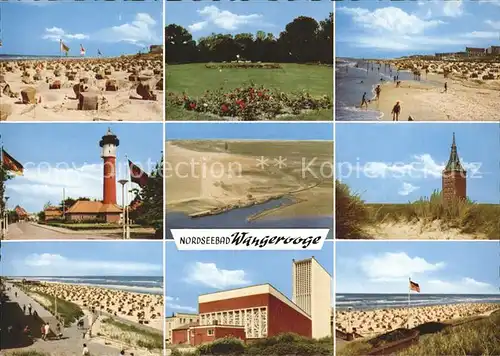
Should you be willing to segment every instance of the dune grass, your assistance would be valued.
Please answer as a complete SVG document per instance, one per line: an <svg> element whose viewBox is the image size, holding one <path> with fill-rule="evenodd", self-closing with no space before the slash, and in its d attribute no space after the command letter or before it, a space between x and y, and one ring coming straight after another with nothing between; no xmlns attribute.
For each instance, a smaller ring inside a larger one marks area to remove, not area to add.
<svg viewBox="0 0 500 356"><path fill-rule="evenodd" d="M444 228L457 228L460 232L475 235L483 235L491 239L497 239L500 235L500 223L498 217L500 213L500 205L490 204L480 204L467 200L458 200L446 203L444 202L440 191L434 191L429 198L424 197L416 201L405 204L367 204L356 194L350 191L349 187L342 183L336 182L336 237L343 239L350 239L369 238L364 232L366 227L388 222L393 223L412 223L417 221L429 224L438 220Z"/></svg>
<svg viewBox="0 0 500 356"><path fill-rule="evenodd" d="M456 326L457 327L448 328L439 333L427 335L420 337L419 343L404 350L397 355L401 356L432 355L454 355L489 356L500 355L500 341L499 337L500 323L500 312L495 312L487 318Z"/></svg>
<svg viewBox="0 0 500 356"><path fill-rule="evenodd" d="M103 320L103 324L107 324L117 329L126 334L134 334L134 342L137 346L148 349L148 350L163 349L163 336L161 332L155 333L133 325L121 322L111 318L107 318ZM116 338L120 341L126 341L119 338L115 335L111 335L112 338ZM127 341L131 341L132 339Z"/></svg>
<svg viewBox="0 0 500 356"><path fill-rule="evenodd" d="M413 356L428 355L439 356L458 355L481 356L493 356L500 355L500 345L498 333L500 329L500 310L487 317L454 326L450 326L439 332L420 336L418 343L398 352L397 356ZM353 356L368 355L372 348L369 339L350 342L340 349L337 349L337 356Z"/></svg>
<svg viewBox="0 0 500 356"><path fill-rule="evenodd" d="M221 70L205 68L205 63L168 65L166 72L166 93L171 92L179 94L184 92L190 96L200 96L207 90L214 90L219 89L230 90L247 85L252 82L257 85L262 85L270 89L277 89L288 94L305 90L314 97L326 95L333 99L333 67L321 65L291 64L281 64L282 69L234 68L226 68ZM203 114L172 106L167 103L166 114L168 120L214 120L214 118ZM312 120L333 121L331 109L325 109L306 114L297 115L290 118L294 120Z"/></svg>

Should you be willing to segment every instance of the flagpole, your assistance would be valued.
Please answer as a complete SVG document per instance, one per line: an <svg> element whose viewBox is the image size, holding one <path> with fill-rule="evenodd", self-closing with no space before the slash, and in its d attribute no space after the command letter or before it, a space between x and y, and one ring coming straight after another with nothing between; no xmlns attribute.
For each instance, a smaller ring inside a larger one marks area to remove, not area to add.
<svg viewBox="0 0 500 356"><path fill-rule="evenodd" d="M411 285L411 277L409 277L408 290L408 303L407 324L407 328L410 329L410 309L411 311L410 303Z"/></svg>
<svg viewBox="0 0 500 356"><path fill-rule="evenodd" d="M130 201L131 178L131 175L129 162L128 155L125 155L127 167L128 176L127 178L129 185L128 183L128 188L126 192L127 196L126 209L126 239L130 239L130 219L129 215L130 213L129 209Z"/></svg>

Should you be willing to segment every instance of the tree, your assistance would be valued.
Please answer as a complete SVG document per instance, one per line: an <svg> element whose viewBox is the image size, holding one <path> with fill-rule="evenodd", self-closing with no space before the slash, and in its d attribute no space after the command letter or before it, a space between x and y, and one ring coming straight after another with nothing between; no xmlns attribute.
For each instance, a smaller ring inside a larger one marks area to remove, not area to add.
<svg viewBox="0 0 500 356"><path fill-rule="evenodd" d="M160 161L155 167L155 168L150 174L146 186L136 193L136 197L139 201L137 208L130 212L131 219L142 225L151 226L155 228L155 237L159 238L163 238L164 203L163 198L163 156Z"/></svg>

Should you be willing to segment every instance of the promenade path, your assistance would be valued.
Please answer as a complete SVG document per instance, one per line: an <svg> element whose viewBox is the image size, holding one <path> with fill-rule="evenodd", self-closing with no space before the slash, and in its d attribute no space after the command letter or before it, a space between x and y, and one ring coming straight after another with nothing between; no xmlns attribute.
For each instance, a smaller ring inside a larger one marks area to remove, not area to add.
<svg viewBox="0 0 500 356"><path fill-rule="evenodd" d="M63 330L63 339L56 339L53 334L57 324L55 316L41 306L38 302L10 283L6 283L6 287L11 289L5 292L8 301L3 302L10 306L2 315L2 326L8 325L12 325L14 329L20 324L23 329L25 325L29 325L33 335L33 341L22 340L22 336L15 332L11 334L4 340L5 335L3 329L1 342L2 350L0 354L9 356L9 352L34 350L56 356L74 356L82 354L83 344L86 343L91 355L108 356L119 356L122 349L120 345L107 342L99 338L84 339L82 330L78 329L76 323ZM41 339L41 328L42 322L49 322L52 332L47 341ZM132 351L137 356L150 355L150 353L144 350L133 350L129 349L125 354L129 356ZM37 311L39 318L38 320L28 313L28 306L30 303L32 307L32 312ZM92 319L87 311L86 316L86 325ZM26 305L26 312L23 314L23 305Z"/></svg>

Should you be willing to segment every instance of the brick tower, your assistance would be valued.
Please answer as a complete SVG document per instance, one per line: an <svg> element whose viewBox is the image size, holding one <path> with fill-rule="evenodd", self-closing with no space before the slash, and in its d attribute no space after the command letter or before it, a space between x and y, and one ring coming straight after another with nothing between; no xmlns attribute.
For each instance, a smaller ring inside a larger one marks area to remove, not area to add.
<svg viewBox="0 0 500 356"><path fill-rule="evenodd" d="M466 172L460 162L455 141L455 135L453 132L453 138L449 160L445 168L442 173L442 192L444 201L449 202L457 198L462 199L466 199Z"/></svg>
<svg viewBox="0 0 500 356"><path fill-rule="evenodd" d="M109 128L105 136L103 136L99 143L100 147L102 148L101 157L103 160L104 165L103 174L103 204L111 204L116 205L116 151L119 144L119 140L116 135L113 134Z"/></svg>

